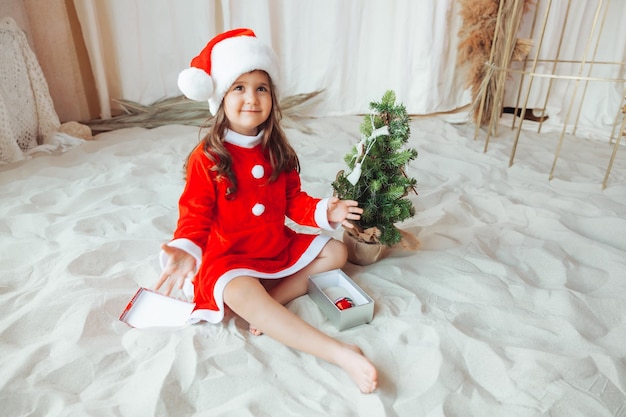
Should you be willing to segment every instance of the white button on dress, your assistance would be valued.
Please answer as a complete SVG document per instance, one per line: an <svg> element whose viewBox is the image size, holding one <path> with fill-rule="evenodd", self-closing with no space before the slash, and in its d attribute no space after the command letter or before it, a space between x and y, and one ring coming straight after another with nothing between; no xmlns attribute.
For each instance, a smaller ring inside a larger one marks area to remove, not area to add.
<svg viewBox="0 0 626 417"><path fill-rule="evenodd" d="M263 178L264 174L264 170L263 166L259 165L255 165L252 169L252 171L251 172L253 177L257 179Z"/></svg>
<svg viewBox="0 0 626 417"><path fill-rule="evenodd" d="M258 203L254 205L252 209L252 213L256 216L259 216L263 214L265 210L265 206L262 204Z"/></svg>

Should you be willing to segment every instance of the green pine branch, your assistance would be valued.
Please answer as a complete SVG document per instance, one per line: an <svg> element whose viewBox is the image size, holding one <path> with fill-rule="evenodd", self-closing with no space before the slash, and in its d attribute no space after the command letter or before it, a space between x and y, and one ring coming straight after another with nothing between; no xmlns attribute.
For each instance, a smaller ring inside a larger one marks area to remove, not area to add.
<svg viewBox="0 0 626 417"><path fill-rule="evenodd" d="M356 200L364 210L358 225L363 229L376 226L381 232L380 242L390 246L400 241L401 235L395 224L414 216L415 210L411 202L407 197L408 193L415 190L417 180L405 176L405 169L409 162L417 158L418 152L413 148L404 148L410 136L410 120L404 105L397 103L395 93L390 89L383 96L380 102L370 102L372 113L365 116L360 126L360 131L364 138L369 138L376 129L387 126L389 134L378 136L366 145L370 150L361 161L361 177L354 186L346 178L355 168L358 155L358 143L345 155L344 160L348 168L348 172L340 172L332 185L336 195L341 198Z"/></svg>

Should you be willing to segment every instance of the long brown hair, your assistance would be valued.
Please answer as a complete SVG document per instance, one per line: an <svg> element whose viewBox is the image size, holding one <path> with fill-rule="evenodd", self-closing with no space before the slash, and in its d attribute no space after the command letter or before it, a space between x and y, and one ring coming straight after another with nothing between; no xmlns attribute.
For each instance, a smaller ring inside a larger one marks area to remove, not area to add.
<svg viewBox="0 0 626 417"><path fill-rule="evenodd" d="M270 77L270 88L272 103L272 109L268 118L258 128L264 132L261 142L262 148L272 167L272 171L269 182L275 181L281 173L291 170L301 171L298 156L288 140L285 133L280 124L282 115L273 84ZM213 120L213 125L201 141L204 153L214 164L209 170L217 173L218 179L224 179L228 181L228 185L226 193L226 198L234 198L238 187L237 181L232 170L232 157L224 145L225 133L230 124L225 114L222 102L214 118L209 120Z"/></svg>

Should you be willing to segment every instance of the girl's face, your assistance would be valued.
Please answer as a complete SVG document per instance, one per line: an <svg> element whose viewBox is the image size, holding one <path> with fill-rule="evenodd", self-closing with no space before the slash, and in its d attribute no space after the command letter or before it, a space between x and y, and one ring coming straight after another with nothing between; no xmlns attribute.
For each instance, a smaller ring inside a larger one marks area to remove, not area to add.
<svg viewBox="0 0 626 417"><path fill-rule="evenodd" d="M224 112L228 122L229 129L240 134L250 136L255 136L258 132L258 127L267 120L272 109L272 104L271 83L268 75L264 71L256 70L241 75L232 85L225 95L223 101Z"/></svg>

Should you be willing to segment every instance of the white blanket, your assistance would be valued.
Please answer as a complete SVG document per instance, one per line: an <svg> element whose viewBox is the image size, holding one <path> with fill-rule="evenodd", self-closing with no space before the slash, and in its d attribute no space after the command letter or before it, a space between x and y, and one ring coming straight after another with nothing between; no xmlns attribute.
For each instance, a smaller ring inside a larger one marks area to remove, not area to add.
<svg viewBox="0 0 626 417"><path fill-rule="evenodd" d="M485 155L482 140L473 141L473 126L454 126L432 117L413 120L410 145L421 153L407 172L418 179L418 196L410 195L418 214L401 226L418 237L422 246L418 253L393 250L388 257L366 268L348 264L343 270L375 300L374 321L339 333L307 295L292 302L288 307L318 328L342 340L359 345L380 370L380 390L364 396L339 368L285 347L266 336L252 337L245 322L231 314L219 325L201 324L174 330L136 330L117 319L138 286L152 286L159 274L158 245L170 239L177 217L177 200L183 186L182 162L198 139L196 127L168 126L152 130L135 128L108 133L60 155L38 155L29 161L0 167L0 402L4 416L408 416L624 416L626 412L626 284L626 160L619 153L606 191L600 188L611 148L607 143L568 137L551 183L547 176L558 136L522 133L514 167L506 168L512 137L504 127ZM305 121L316 132L310 136L291 129L287 132L301 157L303 186L312 196L329 196L336 171L345 168L342 157L359 138L360 116Z"/></svg>

